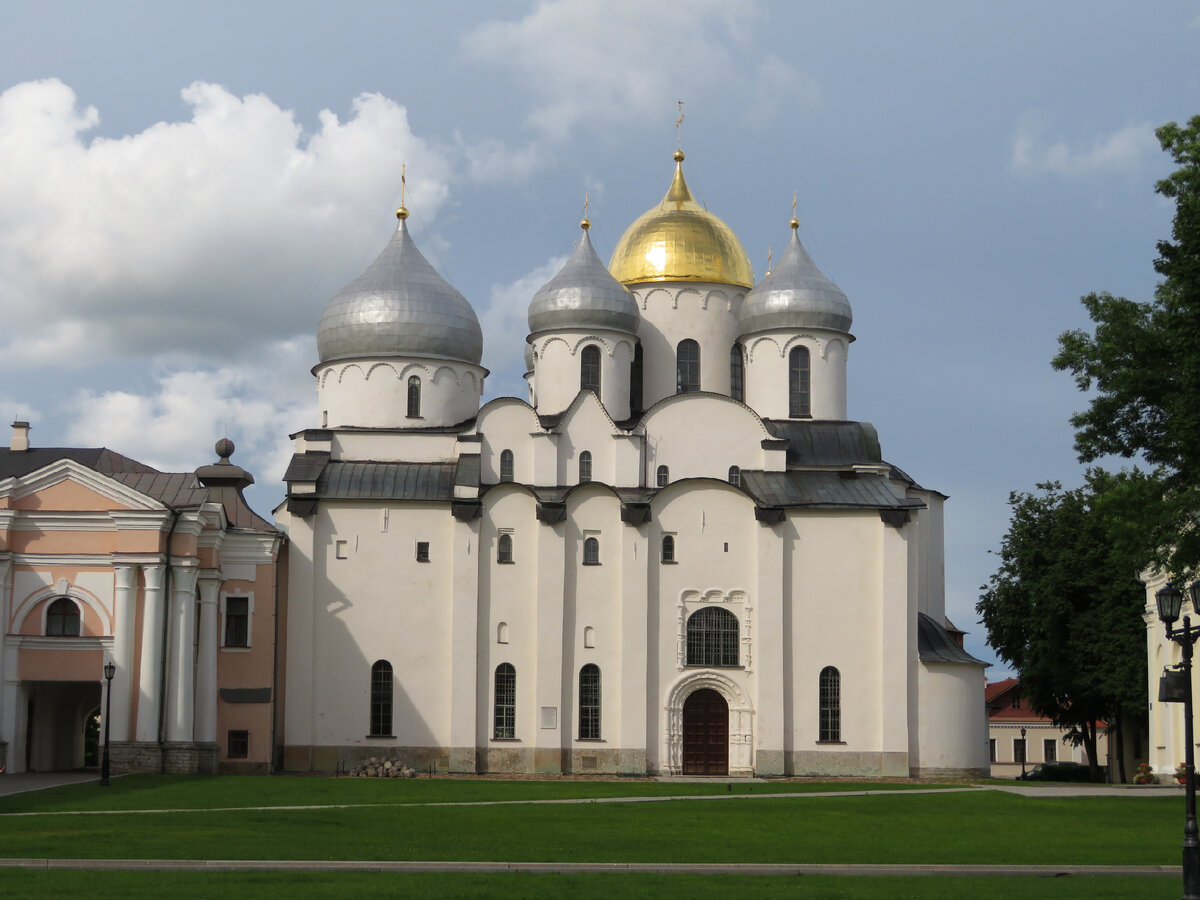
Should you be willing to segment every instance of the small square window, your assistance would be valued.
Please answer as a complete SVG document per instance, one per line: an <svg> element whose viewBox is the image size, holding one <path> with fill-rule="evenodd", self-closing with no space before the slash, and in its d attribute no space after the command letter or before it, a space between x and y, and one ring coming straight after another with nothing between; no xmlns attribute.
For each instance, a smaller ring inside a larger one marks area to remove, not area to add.
<svg viewBox="0 0 1200 900"><path fill-rule="evenodd" d="M348 559L348 542L344 540L337 540L335 543L335 557L338 559Z"/></svg>
<svg viewBox="0 0 1200 900"><path fill-rule="evenodd" d="M230 730L228 733L227 758L234 759L243 759L248 758L249 738L249 733L245 730Z"/></svg>
<svg viewBox="0 0 1200 900"><path fill-rule="evenodd" d="M429 546L429 542L417 542L416 549L416 560L419 562L430 562Z"/></svg>

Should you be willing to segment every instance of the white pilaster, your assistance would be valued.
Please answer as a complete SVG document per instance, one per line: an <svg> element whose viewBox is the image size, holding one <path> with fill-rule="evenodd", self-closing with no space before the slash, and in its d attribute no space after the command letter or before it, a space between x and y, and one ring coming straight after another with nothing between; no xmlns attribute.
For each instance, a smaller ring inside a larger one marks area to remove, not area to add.
<svg viewBox="0 0 1200 900"><path fill-rule="evenodd" d="M218 611L220 579L217 575L207 573L199 579L199 641L197 655L195 697L195 738L197 742L214 743L217 739L217 701L218 685L217 672L218 642Z"/></svg>
<svg viewBox="0 0 1200 900"><path fill-rule="evenodd" d="M538 523L538 568L535 673L535 708L527 713L534 737L534 772L556 775L562 771L562 736L561 723L563 716L563 618L565 567L564 549L565 529L563 524L554 525ZM543 717L542 710L553 710L554 724L552 728ZM521 693L518 679L518 698Z"/></svg>
<svg viewBox="0 0 1200 900"><path fill-rule="evenodd" d="M132 696L136 686L133 682L137 579L138 567L130 563L115 564L115 580L113 604L113 642L112 659L116 666L116 672L112 684L114 692L111 702L111 740L121 742L130 740Z"/></svg>
<svg viewBox="0 0 1200 900"><path fill-rule="evenodd" d="M453 576L451 591L451 648L463 648L475 646L478 640L479 575L480 559L480 518L467 521L455 520L453 527ZM450 765L452 771L476 772L475 748L480 744L476 731L477 711L477 655L463 656L453 652L449 661Z"/></svg>
<svg viewBox="0 0 1200 900"><path fill-rule="evenodd" d="M166 739L171 742L189 742L193 740L195 663L193 656L195 639L195 589L199 570L193 567L172 566L172 575L170 603L170 637L168 654L168 677L166 731Z"/></svg>
<svg viewBox="0 0 1200 900"><path fill-rule="evenodd" d="M159 720L163 689L161 678L163 654L163 618L165 610L165 601L163 593L166 568L163 564L143 567L145 583L143 598L143 609L140 664L138 684L139 696L136 731L136 740L143 742L156 742L158 738Z"/></svg>
<svg viewBox="0 0 1200 900"><path fill-rule="evenodd" d="M757 745L753 748L752 763L756 775L784 775L786 763L784 756L785 734L784 616L786 569L791 557L783 552L790 544L789 535L795 526L787 521L775 526L757 525L757 595L747 610L747 620L744 627L749 631L750 647L743 646L743 664L747 648L752 650L754 674L758 682L755 698L754 734Z"/></svg>

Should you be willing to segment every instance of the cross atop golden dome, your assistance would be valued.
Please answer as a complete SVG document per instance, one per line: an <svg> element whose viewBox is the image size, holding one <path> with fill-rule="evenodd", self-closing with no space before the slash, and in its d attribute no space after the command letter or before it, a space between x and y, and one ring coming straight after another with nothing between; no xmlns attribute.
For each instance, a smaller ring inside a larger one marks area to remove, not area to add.
<svg viewBox="0 0 1200 900"><path fill-rule="evenodd" d="M682 170L683 152L677 149L673 156L676 163L674 177L663 200L632 223L617 244L609 264L612 275L623 284L675 281L708 282L737 285L749 288L753 285L753 269L743 247L734 233L724 222L695 202L686 183Z"/></svg>

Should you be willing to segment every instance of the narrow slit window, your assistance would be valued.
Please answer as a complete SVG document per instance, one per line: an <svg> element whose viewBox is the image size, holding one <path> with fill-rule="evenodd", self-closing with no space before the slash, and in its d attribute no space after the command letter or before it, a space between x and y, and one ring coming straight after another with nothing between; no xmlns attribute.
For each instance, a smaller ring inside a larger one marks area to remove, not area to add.
<svg viewBox="0 0 1200 900"><path fill-rule="evenodd" d="M599 740L601 736L600 721L601 678L599 667L593 664L587 664L581 668L579 679L579 739L584 740Z"/></svg>
<svg viewBox="0 0 1200 900"><path fill-rule="evenodd" d="M657 468L656 475L656 483L659 488L665 487L670 483L669 469L666 465L662 465Z"/></svg>
<svg viewBox="0 0 1200 900"><path fill-rule="evenodd" d="M416 560L419 562L430 562L430 547L429 542L421 541L416 543Z"/></svg>
<svg viewBox="0 0 1200 900"><path fill-rule="evenodd" d="M700 391L700 349L698 343L691 339L686 339L677 344L677 393Z"/></svg>
<svg viewBox="0 0 1200 900"><path fill-rule="evenodd" d="M730 484L736 487L740 487L742 481L740 468L737 466L731 466L728 471L728 480Z"/></svg>
<svg viewBox="0 0 1200 900"><path fill-rule="evenodd" d="M600 565L599 552L599 543L597 538L593 537L587 537L584 542L584 557L583 561L584 565Z"/></svg>
<svg viewBox="0 0 1200 900"><path fill-rule="evenodd" d="M731 398L740 402L744 402L744 365L742 348L739 343L734 343L731 348L730 355L730 394Z"/></svg>
<svg viewBox="0 0 1200 900"><path fill-rule="evenodd" d="M587 345L581 353L580 384L581 390L589 390L593 392L599 397L601 388L601 356L599 348L594 345Z"/></svg>
<svg viewBox="0 0 1200 900"><path fill-rule="evenodd" d="M421 406L421 380L419 376L414 375L409 377L407 385L408 386L407 403L407 418L420 418L421 414L420 410Z"/></svg>
<svg viewBox="0 0 1200 900"><path fill-rule="evenodd" d="M643 351L640 342L635 347L630 369L630 412L632 416L638 416L643 410Z"/></svg>
<svg viewBox="0 0 1200 900"><path fill-rule="evenodd" d="M794 347L789 354L789 416L793 418L811 418L811 373L810 354L807 347Z"/></svg>
<svg viewBox="0 0 1200 900"><path fill-rule="evenodd" d="M841 741L840 722L840 673L835 667L825 667L821 672L819 678L819 740L823 742L837 742Z"/></svg>
<svg viewBox="0 0 1200 900"><path fill-rule="evenodd" d="M494 687L494 726L493 735L494 739L509 740L515 738L515 669L511 664L503 663L496 668Z"/></svg>
<svg viewBox="0 0 1200 900"><path fill-rule="evenodd" d="M511 534L507 533L503 533L499 536L497 548L497 562L503 564L510 564L514 562L513 553L513 538Z"/></svg>
<svg viewBox="0 0 1200 900"><path fill-rule="evenodd" d="M500 482L512 482L514 479L514 460L513 451L506 449L501 452L500 459Z"/></svg>
<svg viewBox="0 0 1200 900"><path fill-rule="evenodd" d="M371 671L370 736L390 736L392 732L393 672L391 664L385 660L379 660L373 664Z"/></svg>
<svg viewBox="0 0 1200 900"><path fill-rule="evenodd" d="M664 563L676 563L675 552L675 538L671 535L666 535L662 537L661 552L661 561Z"/></svg>
<svg viewBox="0 0 1200 900"><path fill-rule="evenodd" d="M579 456L579 483L586 483L592 481L592 457L590 451L582 451Z"/></svg>

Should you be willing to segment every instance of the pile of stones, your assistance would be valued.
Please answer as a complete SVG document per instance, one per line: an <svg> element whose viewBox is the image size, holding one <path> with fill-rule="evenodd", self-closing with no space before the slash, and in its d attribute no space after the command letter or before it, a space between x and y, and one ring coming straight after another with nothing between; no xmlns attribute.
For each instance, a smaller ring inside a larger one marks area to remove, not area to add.
<svg viewBox="0 0 1200 900"><path fill-rule="evenodd" d="M398 760L387 759L380 757L371 757L352 768L348 773L349 777L404 778L415 778L417 774L415 770Z"/></svg>

